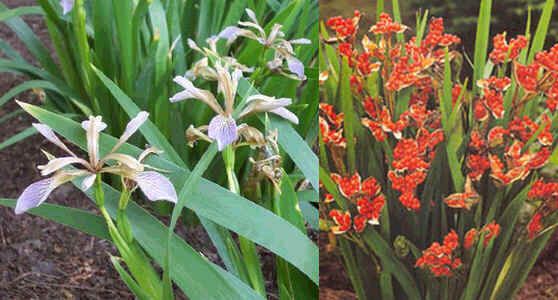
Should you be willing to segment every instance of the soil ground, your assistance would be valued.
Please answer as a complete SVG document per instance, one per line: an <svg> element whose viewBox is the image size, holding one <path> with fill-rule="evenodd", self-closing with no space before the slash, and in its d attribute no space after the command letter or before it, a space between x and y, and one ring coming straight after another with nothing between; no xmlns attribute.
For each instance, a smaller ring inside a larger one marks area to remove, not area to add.
<svg viewBox="0 0 558 300"><path fill-rule="evenodd" d="M108 242L94 238L52 222L28 215L15 216L11 209L0 207L0 300L10 299L133 299L108 260L108 253L115 254L115 250ZM40 178L35 166L45 161L39 149L46 149L56 154L56 150L47 144L42 138L35 136L1 151L0 153L0 197L16 198L26 186ZM558 255L555 241L537 263L519 294L517 299L558 299ZM321 288L320 299L356 299L351 290L350 283L343 271L340 259L335 252L325 253L324 243L320 243L320 284ZM49 200L50 202L94 211L94 205L69 184L58 189ZM193 246L214 261L218 259L205 234L198 227L182 233ZM33 120L24 114L19 116L2 125L0 132L0 141L28 127ZM0 26L0 38L9 42L28 59L32 58L8 27ZM24 19L48 46L48 34L41 19L37 17L28 17ZM23 81L20 77L4 73L0 79L0 95ZM34 0L1 0L6 5L10 7L36 4ZM38 97L31 93L26 93L18 97L24 101L38 103ZM0 117L16 109L15 103L0 107ZM266 254L266 264L265 273L268 282L272 282L271 263Z"/></svg>
<svg viewBox="0 0 558 300"><path fill-rule="evenodd" d="M0 207L0 300L37 299L134 299L110 263L108 254L117 255L116 249L109 243L55 223L27 214L15 216L12 209ZM0 151L0 198L16 198L31 183L41 178L36 166L45 163L46 159L39 149L44 149L53 154L60 154L59 150L47 142L41 137L36 135ZM203 229L199 226L189 227L187 231L183 226L177 226L177 232L193 247L215 263L221 264L217 252ZM96 213L95 206L84 195L68 183L59 188L49 197L48 202L87 210ZM0 142L30 126L34 119L27 115L21 114L0 126ZM273 256L261 248L264 275L271 300L276 298ZM29 61L33 62L32 57L15 35L7 26L0 24L0 38L10 44ZM50 47L49 37L44 23L40 17L31 16L23 18L46 46ZM24 78L3 72L0 81L0 96L22 82ZM0 0L5 5L9 7L36 5L35 0ZM36 104L40 103L39 95L29 92L18 96L19 100ZM0 118L17 109L16 103L12 101L0 107ZM178 292L179 300L186 297Z"/></svg>

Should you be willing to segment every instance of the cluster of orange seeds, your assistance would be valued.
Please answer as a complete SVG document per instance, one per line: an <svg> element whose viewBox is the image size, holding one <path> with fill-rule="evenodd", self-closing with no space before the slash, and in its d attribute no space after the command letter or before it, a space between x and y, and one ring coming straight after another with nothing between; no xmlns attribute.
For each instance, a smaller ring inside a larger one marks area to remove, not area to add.
<svg viewBox="0 0 558 300"><path fill-rule="evenodd" d="M537 180L531 187L528 193L528 199L532 201L541 201L541 204L529 222L527 226L528 237L531 240L537 237L540 232L544 229L544 218L557 211L558 209L558 182L547 182L544 180Z"/></svg>
<svg viewBox="0 0 558 300"><path fill-rule="evenodd" d="M549 148L552 144L553 139L550 129L551 122L547 115L542 115L540 124L535 123L528 116L513 119L506 128L499 126L494 126L485 134L480 130L472 132L466 160L466 165L468 169L468 175L473 181L478 182L486 171L490 170L490 176L498 185L505 186L519 180L524 180L531 172L544 166L550 156L551 152Z"/></svg>
<svg viewBox="0 0 558 300"><path fill-rule="evenodd" d="M487 224L479 230L475 228L470 229L465 235L464 244L464 249L468 249L472 248L475 243L478 239L480 235L484 234L483 245L485 247L487 247L491 241L499 235L501 230L500 225L494 222L492 222Z"/></svg>
<svg viewBox="0 0 558 300"><path fill-rule="evenodd" d="M421 42L415 37L405 40L401 38L408 28L384 13L379 16L377 23L372 26L359 43L356 39L362 15L357 10L352 18L333 17L325 25L335 32L336 37L328 40L328 44L337 43L338 55L347 62L351 72L349 76L354 98L361 99L360 106L364 114L360 122L368 130L379 147L384 150L384 161L378 162L387 166L385 187L396 192L389 196L397 199L411 213L420 211L424 204L437 205L430 199L420 199L419 195L435 157L438 145L446 139L441 123L440 94L443 77L440 73L447 59L452 60L461 55L451 48L462 42L459 37L445 33L443 19L432 18ZM499 76L489 76L474 82L478 95L473 93L456 77L451 91L452 109L462 109L465 130L463 167L465 187L453 187L461 192L445 195L443 201L449 208L470 210L483 199L479 191L485 191L483 185L488 184L496 188L504 188L518 182L528 182L527 178L546 165L551 155L554 142L552 131L553 115L558 109L558 44L549 50L536 53L533 62L524 65L529 40L521 35L507 40L506 33L495 35L489 57ZM378 183L372 177L361 182L360 175L343 176L333 173L331 177L338 187L340 194L356 206L343 210L331 209L328 214L335 225L330 229L337 234L349 231L362 232L367 224L377 224L386 200ZM441 243L433 243L416 262L416 267L425 269L435 276L452 276L463 263L458 256L459 236L452 229ZM529 239L534 239L545 227L545 218L558 210L558 183L539 180L532 187L528 195L529 200L541 202L526 227ZM320 127L324 144L345 147L343 136L343 114L335 114L332 107L321 103ZM463 235L463 249L467 250L478 244L487 247L501 232L500 224L492 222L480 228L472 228ZM538 99L543 96L547 104L536 118L521 111L529 101ZM402 111L397 102L397 96L409 90L408 104ZM333 196L326 194L324 200L327 204L333 201ZM370 87L372 74L375 87Z"/></svg>
<svg viewBox="0 0 558 300"><path fill-rule="evenodd" d="M319 119L319 127L323 142L327 145L331 145L343 148L346 146L346 141L343 135L343 129L344 113L336 114L333 107L331 104L320 103L319 108L320 112Z"/></svg>
<svg viewBox="0 0 558 300"><path fill-rule="evenodd" d="M420 268L429 270L434 276L439 277L446 276L448 277L453 275L454 270L458 269L462 264L461 258L455 258L454 251L459 247L459 241L457 233L453 230L445 236L442 244L435 242L428 248L422 252L422 256L417 260L415 266Z"/></svg>
<svg viewBox="0 0 558 300"><path fill-rule="evenodd" d="M375 225L379 223L379 218L385 203L385 197L381 192L381 187L374 177L370 177L362 181L360 175L357 173L347 177L334 173L331 176L332 180L337 184L340 194L351 203L356 203L357 213L353 219L349 210L343 212L339 210L334 209L329 212L329 216L334 221L336 225L331 227L332 232L336 234L344 233L350 229L352 224L355 232L362 232L365 228L367 224ZM326 197L330 199L323 202L329 203L333 200L331 195L327 194Z"/></svg>

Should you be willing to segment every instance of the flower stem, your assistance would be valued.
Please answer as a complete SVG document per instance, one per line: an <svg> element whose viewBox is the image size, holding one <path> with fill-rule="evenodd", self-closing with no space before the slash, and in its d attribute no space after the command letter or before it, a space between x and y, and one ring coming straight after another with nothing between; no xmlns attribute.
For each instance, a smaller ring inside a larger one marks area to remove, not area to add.
<svg viewBox="0 0 558 300"><path fill-rule="evenodd" d="M245 267L247 271L251 286L262 296L266 297L265 285L259 256L255 244L251 241L240 235L238 237L240 249L244 260ZM235 151L233 147L229 145L222 153L225 165L229 188L230 191L236 194L240 195L240 189L237 177L234 171L235 159Z"/></svg>
<svg viewBox="0 0 558 300"><path fill-rule="evenodd" d="M123 234L120 223L124 224L120 219L120 214L125 211L119 207L117 219L119 224L117 228L104 204L105 200L104 192L102 188L102 182L101 175L97 173L95 184L95 200L101 213L104 218L107 225L110 236L119 253L129 269L134 278L142 289L154 299L161 299L161 287L159 279L149 260L139 245L131 239L131 230L129 237ZM129 198L129 192L125 191L121 196L120 200L126 202ZM126 223L129 231L129 224L126 218ZM121 217L125 218L124 213Z"/></svg>
<svg viewBox="0 0 558 300"><path fill-rule="evenodd" d="M127 189L125 185L123 185L123 189L120 196L117 214L117 226L124 239L129 243L133 242L134 239L129 221L126 215L126 208L130 198L131 192Z"/></svg>

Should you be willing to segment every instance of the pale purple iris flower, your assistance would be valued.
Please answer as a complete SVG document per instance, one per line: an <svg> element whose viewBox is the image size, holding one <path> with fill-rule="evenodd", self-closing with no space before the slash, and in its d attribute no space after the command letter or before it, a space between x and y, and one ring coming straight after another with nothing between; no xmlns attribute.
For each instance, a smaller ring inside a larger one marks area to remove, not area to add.
<svg viewBox="0 0 558 300"><path fill-rule="evenodd" d="M218 38L226 39L228 45L232 44L238 37L243 37L257 41L265 47L275 50L274 58L267 64L268 68L279 71L285 75L300 80L306 80L303 63L296 57L293 47L295 45L309 44L312 42L306 38L291 40L286 40L284 32L281 30L282 24L274 24L268 35L262 26L260 25L254 12L249 9L245 9L250 21L244 22L240 21L237 26L229 26L224 29L218 34ZM285 62L290 74L283 72L282 67Z"/></svg>
<svg viewBox="0 0 558 300"><path fill-rule="evenodd" d="M205 73L213 73L218 84L218 92L222 94L224 99L224 107L221 106L214 94L207 90L197 88L188 78L181 76L174 77L174 81L185 89L170 98L171 103L191 99L196 99L208 105L217 114L211 120L207 128L207 134L208 138L217 142L218 150L221 151L234 142L239 138L239 129L244 127L245 124L237 125L235 118L233 116L235 100L239 81L242 76L242 71L233 67L232 72L218 62L215 64L215 68L207 67L212 70ZM278 115L294 123L298 123L296 116L284 107L291 104L291 100L286 98L277 99L263 95L255 95L248 98L246 102L246 106L240 115L238 119L242 118L251 113L264 112L270 112Z"/></svg>
<svg viewBox="0 0 558 300"><path fill-rule="evenodd" d="M209 65L210 57L213 60L218 60L222 62L230 68L239 70L243 73L250 73L254 71L254 69L246 66L238 62L235 57L219 55L217 48L218 37L213 36L207 39L208 48L202 48L195 43L192 39L188 39L188 44L190 48L200 53L204 57L194 63L191 69L186 72L185 77L191 80L194 80L198 78L202 78L206 80L214 81L218 80L216 70Z"/></svg>
<svg viewBox="0 0 558 300"><path fill-rule="evenodd" d="M60 0L60 5L61 5L63 10L63 14L65 15L71 11L73 9L75 0Z"/></svg>
<svg viewBox="0 0 558 300"><path fill-rule="evenodd" d="M177 195L171 182L164 176L157 172L148 170L153 168L142 162L150 154L161 152L153 148L148 148L136 158L129 155L116 152L140 127L148 118L148 112L141 112L127 124L125 131L109 153L100 158L99 153L99 135L107 127L100 116L90 116L88 120L81 123L82 127L86 132L88 159L80 158L67 147L57 136L51 128L43 124L37 123L33 125L45 138L66 152L68 156L56 158L48 154L49 162L39 167L42 176L52 176L34 183L27 187L17 200L15 213L20 214L43 203L54 189L63 184L78 178L83 178L81 188L85 191L92 187L98 173L111 173L135 182L150 201L164 200L177 203ZM79 167L74 169L68 169L69 166Z"/></svg>

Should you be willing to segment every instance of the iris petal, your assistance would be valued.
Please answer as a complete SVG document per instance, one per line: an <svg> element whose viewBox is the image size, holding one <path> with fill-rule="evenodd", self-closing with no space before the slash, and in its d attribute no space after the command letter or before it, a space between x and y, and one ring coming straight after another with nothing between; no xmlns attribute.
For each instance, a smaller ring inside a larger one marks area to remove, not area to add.
<svg viewBox="0 0 558 300"><path fill-rule="evenodd" d="M61 7L62 5L63 13L64 15L70 12L73 8L75 0L61 0L60 3Z"/></svg>
<svg viewBox="0 0 558 300"><path fill-rule="evenodd" d="M296 58L292 56L288 56L287 59L287 65L289 69L292 73L296 74L299 79L301 80L305 80L306 78L304 71L304 66L301 61Z"/></svg>
<svg viewBox="0 0 558 300"><path fill-rule="evenodd" d="M43 203L48 197L55 187L54 178L48 178L36 182L28 186L20 196L17 200L15 211L16 214L21 214L32 208L36 207Z"/></svg>
<svg viewBox="0 0 558 300"><path fill-rule="evenodd" d="M162 175L154 171L145 171L143 172L139 172L134 178L139 187L145 195L150 201L166 200L175 203L177 202L177 195L175 190L172 184L169 179Z"/></svg>
<svg viewBox="0 0 558 300"><path fill-rule="evenodd" d="M295 124L299 124L299 120L297 116L293 113L285 108L281 107L283 108L278 108L270 111L270 112L280 116L285 119Z"/></svg>
<svg viewBox="0 0 558 300"><path fill-rule="evenodd" d="M111 152L113 152L117 149L129 139L141 126L148 119L149 115L150 114L144 111L140 111L127 125L124 132L117 143L114 147Z"/></svg>
<svg viewBox="0 0 558 300"><path fill-rule="evenodd" d="M210 121L208 129L208 136L213 139L217 141L219 151L222 151L227 145L231 144L236 140L238 136L236 121L232 118L220 115L217 115Z"/></svg>

